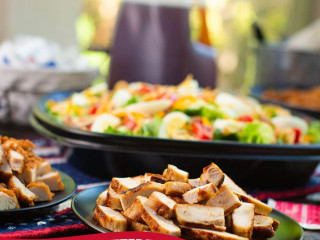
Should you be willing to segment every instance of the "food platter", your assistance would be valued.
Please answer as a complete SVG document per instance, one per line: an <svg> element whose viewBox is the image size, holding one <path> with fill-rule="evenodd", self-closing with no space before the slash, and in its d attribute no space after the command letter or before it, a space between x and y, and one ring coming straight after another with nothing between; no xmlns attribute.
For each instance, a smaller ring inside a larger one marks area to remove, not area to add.
<svg viewBox="0 0 320 240"><path fill-rule="evenodd" d="M49 135L59 142L73 146L99 150L110 151L143 152L194 156L209 157L215 156L221 158L228 158L247 159L259 157L264 160L277 160L281 161L285 160L296 161L320 161L320 144L312 144L306 145L302 144L296 145L258 144L252 144L229 141L199 141L183 140L165 139L149 137L132 136L116 134L97 133L83 130L67 126L59 123L48 115L45 106L47 100L52 99L56 101L62 100L70 96L71 92L54 92L45 96L38 101L33 108L33 112L31 116L31 123L33 127L43 135Z"/></svg>
<svg viewBox="0 0 320 240"><path fill-rule="evenodd" d="M107 188L107 186L97 186L99 187L90 188L83 191L74 196L72 200L72 209L76 216L85 224L90 228L98 232L109 232L108 230L103 228L99 226L98 222L93 218L93 214L96 203L96 200L99 194ZM288 216L274 209L270 215L270 216L280 221L280 225L273 240L298 240L303 239L303 231L299 224L294 220Z"/></svg>
<svg viewBox="0 0 320 240"><path fill-rule="evenodd" d="M10 216L15 216L21 214L33 213L37 213L42 210L47 209L48 209L61 203L72 197L76 192L77 186L73 178L69 175L59 170L53 168L53 170L58 171L60 175L62 181L64 185L64 190L60 192L55 192L55 196L53 197L52 201L48 202L35 203L35 206L29 207L22 207L19 209L15 209L3 211L0 211L0 216L4 217L7 216L12 217Z"/></svg>

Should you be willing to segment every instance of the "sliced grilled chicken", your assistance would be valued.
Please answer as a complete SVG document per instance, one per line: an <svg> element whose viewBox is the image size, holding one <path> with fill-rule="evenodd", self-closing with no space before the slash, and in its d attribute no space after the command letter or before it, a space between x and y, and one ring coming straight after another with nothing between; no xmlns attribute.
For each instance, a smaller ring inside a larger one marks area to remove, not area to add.
<svg viewBox="0 0 320 240"><path fill-rule="evenodd" d="M47 161L41 161L43 162L38 162L37 167L37 176L41 176L46 174L52 171L52 169L50 163Z"/></svg>
<svg viewBox="0 0 320 240"><path fill-rule="evenodd" d="M99 195L96 201L96 204L103 206L107 206L108 196L108 189L105 190L101 193Z"/></svg>
<svg viewBox="0 0 320 240"><path fill-rule="evenodd" d="M190 184L182 182L175 182L169 181L164 184L165 192L166 195L174 197L180 197L186 192L192 189L192 187Z"/></svg>
<svg viewBox="0 0 320 240"><path fill-rule="evenodd" d="M0 211L3 210L8 210L20 208L18 201L14 192L10 190L4 188L0 188Z"/></svg>
<svg viewBox="0 0 320 240"><path fill-rule="evenodd" d="M20 203L25 204L30 206L34 206L34 201L37 197L37 196L24 186L16 176L13 176L9 179L8 184L8 189L12 190L14 192L18 199Z"/></svg>
<svg viewBox="0 0 320 240"><path fill-rule="evenodd" d="M34 202L51 201L52 201L52 197L54 196L54 193L51 193L49 187L49 186L42 182L33 182L29 184L28 183L27 187L30 191L34 193L37 197L34 201Z"/></svg>
<svg viewBox="0 0 320 240"><path fill-rule="evenodd" d="M189 173L180 169L173 165L168 164L168 165L167 169L164 170L163 175L165 178L171 180L179 182L186 182L188 181Z"/></svg>
<svg viewBox="0 0 320 240"><path fill-rule="evenodd" d="M133 202L137 196L141 196L148 197L150 196L152 192L156 191L163 192L164 190L164 185L159 183L153 182L147 182L145 183L144 183L135 188L128 190L125 194L121 195L120 199L123 210L125 210L130 207L130 206Z"/></svg>
<svg viewBox="0 0 320 240"><path fill-rule="evenodd" d="M143 175L140 175L136 176L130 178L137 183L139 185L145 182L145 176Z"/></svg>
<svg viewBox="0 0 320 240"><path fill-rule="evenodd" d="M2 146L0 144L0 166L3 162L3 161L5 158Z"/></svg>
<svg viewBox="0 0 320 240"><path fill-rule="evenodd" d="M117 210L121 210L119 211L123 210L122 205L120 199L121 195L116 193L110 186L108 189L108 194L106 206L112 209Z"/></svg>
<svg viewBox="0 0 320 240"><path fill-rule="evenodd" d="M61 180L59 172L55 171L52 171L36 178L37 181L41 181L48 185L50 189L50 191L60 191L64 190L64 185Z"/></svg>
<svg viewBox="0 0 320 240"><path fill-rule="evenodd" d="M225 223L224 212L223 208L219 207L206 206L202 205L194 204L176 204L174 208L175 214L177 219L180 224L184 226L202 228L209 229L213 229L221 231L226 231Z"/></svg>
<svg viewBox="0 0 320 240"><path fill-rule="evenodd" d="M143 232L146 231L150 231L150 227L149 229L148 225L137 222L132 221L128 221L128 226L130 230L135 231Z"/></svg>
<svg viewBox="0 0 320 240"><path fill-rule="evenodd" d="M94 212L94 216L97 221L101 224L101 226L111 231L116 232L126 231L127 227L127 221L125 217L121 215L122 214L108 207L98 205L97 204Z"/></svg>
<svg viewBox="0 0 320 240"><path fill-rule="evenodd" d="M168 234L170 235L179 237L181 235L181 231L179 227L178 227L170 220L163 218L165 217L160 216L146 203L144 203L143 206L142 218L147 225L148 225L151 230L151 231L161 233Z"/></svg>
<svg viewBox="0 0 320 240"><path fill-rule="evenodd" d="M224 176L224 181L222 185L223 186L227 186L231 191L236 192L237 192L243 195L247 195L247 193L241 188L236 184L234 182L230 177L225 174L224 173L225 178Z"/></svg>
<svg viewBox="0 0 320 240"><path fill-rule="evenodd" d="M224 210L225 215L227 215L232 212L237 208L241 206L241 203L238 198L227 186L223 186L207 201L206 205L209 205L218 207L222 207Z"/></svg>
<svg viewBox="0 0 320 240"><path fill-rule="evenodd" d="M24 156L16 151L14 150L9 150L8 155L8 162L12 170L17 172L20 173L22 172L24 164Z"/></svg>
<svg viewBox="0 0 320 240"><path fill-rule="evenodd" d="M0 188L5 188L6 190L6 184L4 183L0 183Z"/></svg>
<svg viewBox="0 0 320 240"><path fill-rule="evenodd" d="M121 194L140 185L135 181L129 177L125 178L112 178L110 186L116 193Z"/></svg>
<svg viewBox="0 0 320 240"><path fill-rule="evenodd" d="M270 238L274 237L275 233L274 224L274 219L271 218L271 217L260 215L255 215L254 217L253 234L253 238L258 239L263 239Z"/></svg>
<svg viewBox="0 0 320 240"><path fill-rule="evenodd" d="M200 178L195 178L197 179L188 179L188 183L194 188L202 186L207 184L209 183L205 180L201 180Z"/></svg>
<svg viewBox="0 0 320 240"><path fill-rule="evenodd" d="M172 218L174 215L174 207L176 204L176 202L168 197L164 194L159 192L153 192L150 196L147 202L150 207L159 215L162 216L167 219Z"/></svg>
<svg viewBox="0 0 320 240"><path fill-rule="evenodd" d="M195 188L183 194L182 197L187 203L192 204L201 202L209 200L214 194L214 193L218 191L218 189L216 188L214 183L208 183L210 184L203 185Z"/></svg>
<svg viewBox="0 0 320 240"><path fill-rule="evenodd" d="M177 197L173 197L167 196L174 201L179 204L186 204L188 203L181 198Z"/></svg>
<svg viewBox="0 0 320 240"><path fill-rule="evenodd" d="M216 165L213 163L211 163L211 164L203 169L203 172L200 177L200 180L214 183L217 188L220 188L224 180L224 174L220 168Z"/></svg>
<svg viewBox="0 0 320 240"><path fill-rule="evenodd" d="M3 159L2 164L0 166L0 178L1 180L6 181L12 177L13 173L6 159Z"/></svg>
<svg viewBox="0 0 320 240"><path fill-rule="evenodd" d="M247 238L241 237L237 235L225 232L221 232L212 230L195 228L192 228L181 226L182 236L183 238L188 239L192 239L211 240L250 240Z"/></svg>
<svg viewBox="0 0 320 240"><path fill-rule="evenodd" d="M246 202L251 203L255 205L255 213L264 215L268 216L272 211L272 208L266 204L248 195L243 195L239 193L235 192L234 192L242 202Z"/></svg>
<svg viewBox="0 0 320 240"><path fill-rule="evenodd" d="M161 183L163 184L167 182L168 180L166 178L159 174L147 173L145 173L144 178L145 182L151 181Z"/></svg>
<svg viewBox="0 0 320 240"><path fill-rule="evenodd" d="M23 184L27 185L32 182L34 182L36 181L37 165L35 162L31 161L25 164L23 169L21 173L19 173L16 175Z"/></svg>
<svg viewBox="0 0 320 240"><path fill-rule="evenodd" d="M146 203L148 199L145 197L141 196L137 196L136 198L129 208L126 209L123 213L124 216L131 221L137 222L141 222L142 221L142 217L143 205L144 204Z"/></svg>
<svg viewBox="0 0 320 240"><path fill-rule="evenodd" d="M242 203L242 204L239 208L235 209L233 213L232 214L232 232L237 235L251 239L253 231L254 219L254 208L255 208L254 204L248 203Z"/></svg>

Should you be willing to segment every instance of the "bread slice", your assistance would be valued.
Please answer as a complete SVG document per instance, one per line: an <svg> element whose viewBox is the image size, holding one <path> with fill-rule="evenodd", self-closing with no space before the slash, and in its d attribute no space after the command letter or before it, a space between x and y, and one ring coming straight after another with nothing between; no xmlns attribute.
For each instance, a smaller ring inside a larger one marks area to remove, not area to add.
<svg viewBox="0 0 320 240"><path fill-rule="evenodd" d="M125 217L121 215L122 214L108 207L104 206L96 205L95 212L94 210L94 215L95 219L99 222L101 226L111 231L115 232L119 232L126 231L127 227L127 221Z"/></svg>
<svg viewBox="0 0 320 240"><path fill-rule="evenodd" d="M237 192L243 195L247 195L247 193L241 188L236 184L235 183L230 177L225 174L224 175L224 181L222 185L223 186L227 186L231 191L236 192Z"/></svg>
<svg viewBox="0 0 320 240"><path fill-rule="evenodd" d="M96 201L96 204L103 206L107 206L108 196L108 189L105 190L101 193L99 195Z"/></svg>
<svg viewBox="0 0 320 240"><path fill-rule="evenodd" d="M178 221L181 225L191 227L195 227L209 229L213 229L221 231L226 231L225 223L224 212L223 208L194 204L176 204L174 208L175 214Z"/></svg>
<svg viewBox="0 0 320 240"><path fill-rule="evenodd" d="M162 216L167 219L174 217L174 207L176 204L176 202L168 197L164 194L159 192L153 192L148 199L147 203L158 215Z"/></svg>
<svg viewBox="0 0 320 240"><path fill-rule="evenodd" d="M241 206L241 203L238 198L227 186L223 186L207 201L206 205L209 205L218 207L222 207L224 210L225 215L227 215L232 212L237 208Z"/></svg>
<svg viewBox="0 0 320 240"><path fill-rule="evenodd" d="M14 192L18 199L20 203L25 204L30 206L34 206L34 201L37 197L37 196L24 186L16 176L13 176L9 179L8 184L8 189L12 190Z"/></svg>
<svg viewBox="0 0 320 240"><path fill-rule="evenodd" d="M163 184L158 183L154 182L148 182L144 183L135 188L128 190L125 194L121 195L120 199L122 207L124 211L129 208L137 196L141 196L148 197L150 196L152 192L157 191L162 192L164 191L164 187Z"/></svg>
<svg viewBox="0 0 320 240"><path fill-rule="evenodd" d="M195 228L191 228L183 226L181 226L182 236L185 239L192 239L211 240L250 240L247 238L241 237L237 235L225 232L221 232L212 230Z"/></svg>
<svg viewBox="0 0 320 240"><path fill-rule="evenodd" d="M144 181L146 182L151 181L161 183L163 184L167 182L168 180L166 178L159 174L147 173L145 173L144 177Z"/></svg>
<svg viewBox="0 0 320 240"><path fill-rule="evenodd" d="M254 217L254 205L250 203L242 203L242 204L239 208L235 209L233 213L232 214L232 232L237 235L251 239L253 233Z"/></svg>
<svg viewBox="0 0 320 240"><path fill-rule="evenodd" d="M16 151L11 149L8 153L8 161L9 165L12 170L17 172L20 173L22 172L24 165L24 156Z"/></svg>
<svg viewBox="0 0 320 240"><path fill-rule="evenodd" d="M119 211L123 210L122 205L120 199L121 195L116 193L110 186L108 189L108 196L106 204L106 206L112 209L117 210L121 210Z"/></svg>
<svg viewBox="0 0 320 240"><path fill-rule="evenodd" d="M217 188L220 188L224 180L224 174L220 168L216 165L213 163L210 164L210 165L204 168L203 167L203 172L200 177L200 180L214 183Z"/></svg>
<svg viewBox="0 0 320 240"><path fill-rule="evenodd" d="M141 196L137 196L136 198L129 208L126 209L123 213L124 216L131 221L137 222L141 222L142 221L142 217L143 205L144 204L146 203L148 199L145 197Z"/></svg>
<svg viewBox="0 0 320 240"><path fill-rule="evenodd" d="M52 191L60 191L64 190L64 185L61 180L59 172L55 171L52 171L36 178L37 181L39 181L43 182L49 186L51 192Z"/></svg>
<svg viewBox="0 0 320 240"><path fill-rule="evenodd" d="M270 217L261 215L256 215L254 216L253 233L253 238L260 239L262 239L271 238L275 236L275 230L273 226L274 226L274 219Z"/></svg>
<svg viewBox="0 0 320 240"><path fill-rule="evenodd" d="M52 169L50 163L47 161L43 161L41 162L37 162L37 176L42 176L52 171Z"/></svg>
<svg viewBox="0 0 320 240"><path fill-rule="evenodd" d="M214 194L214 193L218 191L218 189L216 188L214 183L208 183L210 184L203 185L195 188L187 192L182 195L183 200L190 204L198 203L209 200Z"/></svg>
<svg viewBox="0 0 320 240"><path fill-rule="evenodd" d="M166 195L174 197L180 197L186 192L192 189L192 187L190 184L182 182L175 182L169 181L164 184L165 192Z"/></svg>
<svg viewBox="0 0 320 240"><path fill-rule="evenodd" d="M140 185L135 181L129 177L125 178L112 178L110 186L116 193L121 194Z"/></svg>
<svg viewBox="0 0 320 240"><path fill-rule="evenodd" d="M142 218L147 225L148 225L152 232L157 232L179 237L181 234L180 228L175 225L172 221L164 218L164 217L157 215L157 213L146 203L143 204Z"/></svg>
<svg viewBox="0 0 320 240"><path fill-rule="evenodd" d="M194 188L202 186L207 184L209 183L205 180L201 180L200 178L195 178L197 179L188 179L188 183Z"/></svg>
<svg viewBox="0 0 320 240"><path fill-rule="evenodd" d="M25 164L23 169L21 173L19 173L16 175L23 184L27 185L32 182L34 182L36 181L37 165L35 162L30 161Z"/></svg>
<svg viewBox="0 0 320 240"><path fill-rule="evenodd" d="M30 191L34 193L37 197L34 201L35 202L52 201L52 199L54 195L54 193L51 193L49 187L49 186L42 182L33 182L29 184L28 183L27 187Z"/></svg>
<svg viewBox="0 0 320 240"><path fill-rule="evenodd" d="M15 209L21 208L16 197L15 193L12 191L4 188L0 188L0 211Z"/></svg>
<svg viewBox="0 0 320 240"><path fill-rule="evenodd" d="M268 216L272 211L272 208L266 204L248 195L243 195L237 192L234 192L242 202L246 202L251 203L255 205L255 213L258 214L264 215Z"/></svg>
<svg viewBox="0 0 320 240"><path fill-rule="evenodd" d="M164 170L163 175L166 179L175 181L180 182L186 182L188 181L189 173L180 169L173 165L168 164L168 165L167 169Z"/></svg>
<svg viewBox="0 0 320 240"><path fill-rule="evenodd" d="M13 174L13 173L6 159L3 159L2 164L0 166L0 179L4 181L8 181L8 179L10 179Z"/></svg>
<svg viewBox="0 0 320 240"><path fill-rule="evenodd" d="M145 176L143 175L139 175L137 176L131 177L132 180L136 182L136 184L140 185L141 184L145 182Z"/></svg>

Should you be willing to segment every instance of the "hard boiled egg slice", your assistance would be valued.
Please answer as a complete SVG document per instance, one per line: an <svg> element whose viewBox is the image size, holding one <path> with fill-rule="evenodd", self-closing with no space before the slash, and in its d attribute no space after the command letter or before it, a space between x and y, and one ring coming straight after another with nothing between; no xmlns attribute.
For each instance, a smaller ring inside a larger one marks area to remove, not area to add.
<svg viewBox="0 0 320 240"><path fill-rule="evenodd" d="M161 100L157 100L142 102L132 104L128 106L123 109L124 112L132 112L139 113L145 115L152 115L157 113L162 112L166 110L172 105L172 101L171 101L167 99L159 99Z"/></svg>
<svg viewBox="0 0 320 240"><path fill-rule="evenodd" d="M245 115L249 115L253 113L253 109L241 99L228 93L227 93L222 92L218 94L215 100L215 102L219 107L227 109L231 109L235 111L238 116L236 117L239 117Z"/></svg>
<svg viewBox="0 0 320 240"><path fill-rule="evenodd" d="M183 128L188 121L189 121L189 117L185 114L181 112L171 112L164 117L158 133L158 137L163 138L171 138L173 133L178 130Z"/></svg>
<svg viewBox="0 0 320 240"><path fill-rule="evenodd" d="M190 78L188 78L180 84L177 88L177 91L178 95L183 96L198 96L200 91L200 89L199 84L197 80Z"/></svg>
<svg viewBox="0 0 320 240"><path fill-rule="evenodd" d="M108 114L101 114L96 118L91 127L91 131L95 132L99 132L101 133L105 131L109 126L114 127L118 126L120 124L121 120L118 118L112 115Z"/></svg>
<svg viewBox="0 0 320 240"><path fill-rule="evenodd" d="M117 90L112 97L111 102L115 109L118 109L124 106L132 97L131 93L127 90L123 88L122 88L118 90Z"/></svg>
<svg viewBox="0 0 320 240"><path fill-rule="evenodd" d="M218 119L213 122L214 129L219 129L222 133L222 134L226 135L238 132L244 127L245 123L231 119Z"/></svg>
<svg viewBox="0 0 320 240"><path fill-rule="evenodd" d="M308 130L308 126L307 122L303 119L295 116L278 116L272 119L271 120L274 125L279 128L288 128L288 127L300 129L302 134L306 134L306 133Z"/></svg>
<svg viewBox="0 0 320 240"><path fill-rule="evenodd" d="M74 93L71 98L71 101L72 105L81 107L85 107L90 105L90 100L85 94L79 93Z"/></svg>

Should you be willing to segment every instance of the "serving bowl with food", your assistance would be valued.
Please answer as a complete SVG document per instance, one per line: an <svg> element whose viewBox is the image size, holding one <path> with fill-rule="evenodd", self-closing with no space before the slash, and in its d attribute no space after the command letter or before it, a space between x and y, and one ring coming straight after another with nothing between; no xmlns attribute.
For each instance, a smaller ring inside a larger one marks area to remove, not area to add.
<svg viewBox="0 0 320 240"><path fill-rule="evenodd" d="M201 173L200 177L193 179L189 178L189 173L169 164L162 174L147 173L138 176L121 178L113 177L108 188L104 189L100 187L100 192L96 195L96 200L90 197L92 189L88 189L86 193L80 193L73 198L72 209L81 220L90 227L101 232L112 231L116 232L123 231L149 231L172 235L186 239L224 239L233 240L256 239L283 239L301 239L303 234L298 224L293 222L288 224L288 217L283 216L269 206L249 195L229 177L214 163L210 163Z"/></svg>
<svg viewBox="0 0 320 240"><path fill-rule="evenodd" d="M119 82L112 90L108 90L104 82L77 93L67 92L55 92L40 99L34 107L31 119L32 126L42 134L63 144L68 144L81 150L86 149L92 150L91 154L79 154L78 157L96 155L95 159L107 159L115 170L111 176L124 174L123 171L134 170L136 175L145 167L155 171L164 167L169 161L175 164L179 162L189 168L192 164L195 170L200 169L208 159L217 161L234 179L247 186L257 183L280 187L301 185L307 181L320 159L320 147L318 140L319 131L313 119L300 115L294 115L286 109L273 105L262 105L252 98L235 96L215 89L205 88L200 88L196 80L189 76L181 84L174 86L153 85L145 83L135 83ZM146 160L142 162L138 158L124 154L132 152L154 154L151 156L142 156ZM122 156L110 163L110 152L121 152ZM123 164L132 164L129 168L123 169ZM198 162L200 167L195 168ZM247 172L245 177L242 171Z"/></svg>

